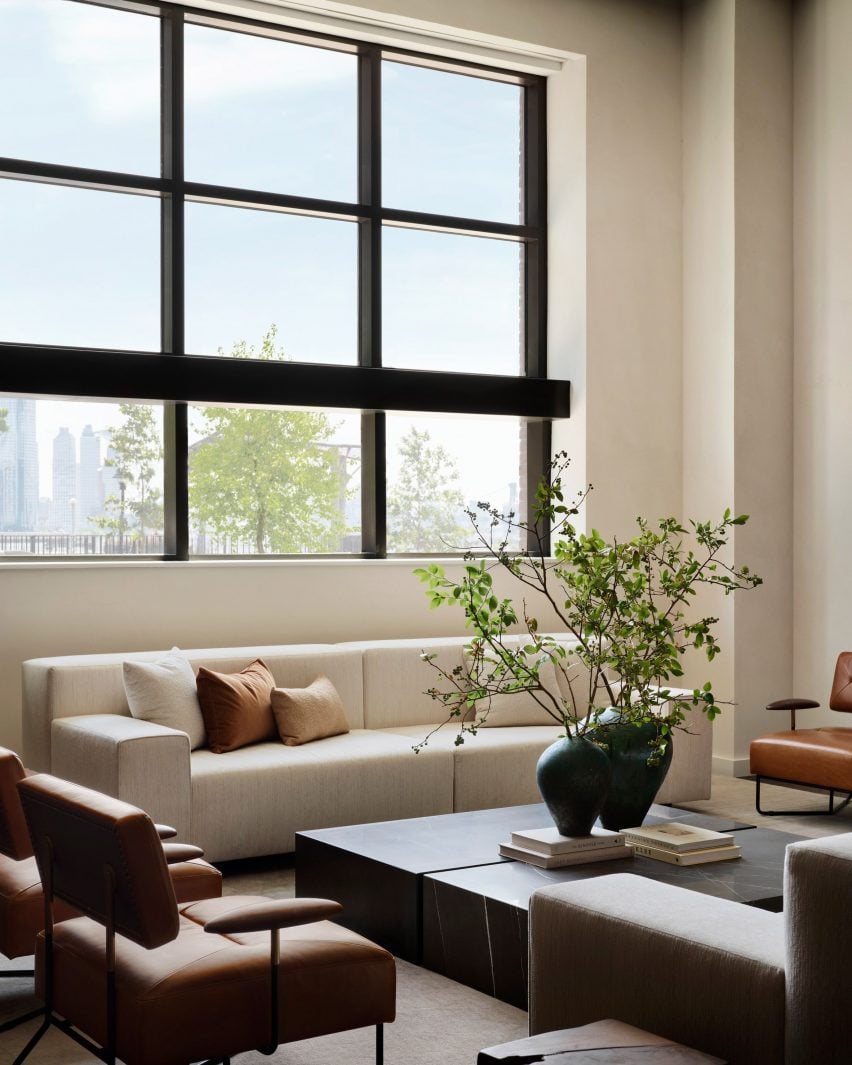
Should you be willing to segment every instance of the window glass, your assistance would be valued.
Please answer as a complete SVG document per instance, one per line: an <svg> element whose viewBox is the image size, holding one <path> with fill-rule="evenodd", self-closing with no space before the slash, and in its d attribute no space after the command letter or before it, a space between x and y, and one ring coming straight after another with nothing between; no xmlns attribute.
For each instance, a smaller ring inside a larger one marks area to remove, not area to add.
<svg viewBox="0 0 852 1065"><path fill-rule="evenodd" d="M476 535L466 510L478 511L477 503L485 502L505 513L521 514L524 500L520 499L522 422L515 418L456 415L387 414L387 540L389 553L453 552L484 547ZM495 536L507 535L509 549L519 548L518 532L503 523L493 531ZM483 530L490 536L490 518L483 523Z"/></svg>
<svg viewBox="0 0 852 1065"><path fill-rule="evenodd" d="M355 202L357 171L357 57L351 54L188 24L185 31L186 171L187 180L335 200Z"/></svg>
<svg viewBox="0 0 852 1065"><path fill-rule="evenodd" d="M347 364L357 363L357 228L354 223L194 203L187 205L186 242L186 350L194 354L241 356L253 345L260 351L261 340L274 325L276 332L274 357L302 361Z"/></svg>
<svg viewBox="0 0 852 1065"><path fill-rule="evenodd" d="M521 199L521 141L522 89L515 85L388 61L382 65L382 181L384 206L515 224L522 220Z"/></svg>
<svg viewBox="0 0 852 1065"><path fill-rule="evenodd" d="M0 555L50 555L67 556L114 554L163 555L163 443L162 408L158 405L99 403L0 395Z"/></svg>
<svg viewBox="0 0 852 1065"><path fill-rule="evenodd" d="M0 8L0 155L91 168L155 175L160 171L160 61L159 22L157 18L62 0L2 0Z"/></svg>
<svg viewBox="0 0 852 1065"><path fill-rule="evenodd" d="M382 268L383 276L383 364L412 369L517 375L523 372L522 291L522 246L514 242L386 226L383 232Z"/></svg>
<svg viewBox="0 0 852 1065"><path fill-rule="evenodd" d="M348 553L361 551L360 477L361 461L360 416L351 412L199 406L190 408L189 492L191 553L195 555Z"/></svg>
<svg viewBox="0 0 852 1065"><path fill-rule="evenodd" d="M160 226L159 199L23 181L0 180L0 341L40 344L155 351L160 349Z"/></svg>

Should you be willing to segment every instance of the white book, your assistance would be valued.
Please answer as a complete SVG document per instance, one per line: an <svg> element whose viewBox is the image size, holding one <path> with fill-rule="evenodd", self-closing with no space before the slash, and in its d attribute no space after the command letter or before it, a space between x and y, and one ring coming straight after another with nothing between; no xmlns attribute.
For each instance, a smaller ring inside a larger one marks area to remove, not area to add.
<svg viewBox="0 0 852 1065"><path fill-rule="evenodd" d="M608 847L614 845L624 846L625 839L621 833L594 827L589 836L565 836L560 834L555 826L518 831L513 831L511 841L513 845L549 856Z"/></svg>
<svg viewBox="0 0 852 1065"><path fill-rule="evenodd" d="M663 822L658 824L628 828L622 830L627 841L681 853L731 845L734 837L729 833L722 833L677 822Z"/></svg>
<svg viewBox="0 0 852 1065"><path fill-rule="evenodd" d="M620 842L613 845L570 853L549 856L508 843L499 844L499 852L501 856L541 868L552 869L611 860L632 858L632 847Z"/></svg>
<svg viewBox="0 0 852 1065"><path fill-rule="evenodd" d="M741 857L742 851L740 846L733 844L721 847L714 847L704 850L696 850L679 853L674 851L641 844L632 845L635 854L671 864L683 866L689 866L737 859Z"/></svg>

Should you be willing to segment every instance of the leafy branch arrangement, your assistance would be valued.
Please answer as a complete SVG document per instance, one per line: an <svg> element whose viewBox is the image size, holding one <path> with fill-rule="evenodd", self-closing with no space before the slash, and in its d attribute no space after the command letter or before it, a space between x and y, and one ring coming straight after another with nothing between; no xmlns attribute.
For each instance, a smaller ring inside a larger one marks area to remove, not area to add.
<svg viewBox="0 0 852 1065"><path fill-rule="evenodd" d="M721 650L713 630L719 619L711 616L690 617L687 608L701 586L720 587L725 595L763 583L747 566L731 567L722 556L733 527L745 525L748 515L733 516L727 509L720 522L689 522L688 529L672 517L653 523L637 517L638 534L626 541L605 540L599 532L580 533L572 523L593 487L589 486L566 503L562 483L569 460L563 451L552 460L550 476L538 486L533 526L482 501L468 512L482 558L468 551L461 580L453 581L437 563L414 571L426 587L431 607L459 606L474 637L466 647L465 665L444 670L428 652L421 656L436 669L440 682L428 691L458 726L457 745L486 722L496 697L524 691L571 735L593 734L604 708L614 707L623 723L655 724L657 754L663 753L673 729L682 727L688 707L700 707L712 721L719 709L710 682L689 692L670 689L669 682L683 675L682 659L689 648L699 648L710 662ZM520 613L510 598L501 598L494 592L492 571L501 566L525 587ZM534 595L567 636L543 634L526 601ZM519 554L508 552L508 543L519 534L530 547ZM549 530L552 558L543 557L544 529Z"/></svg>

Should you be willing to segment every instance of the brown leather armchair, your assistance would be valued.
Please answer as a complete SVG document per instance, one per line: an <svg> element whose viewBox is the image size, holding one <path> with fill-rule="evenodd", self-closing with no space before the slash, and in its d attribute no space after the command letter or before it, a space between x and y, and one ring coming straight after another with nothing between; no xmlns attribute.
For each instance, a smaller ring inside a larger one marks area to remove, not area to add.
<svg viewBox="0 0 852 1065"><path fill-rule="evenodd" d="M796 728L796 711L818 707L820 703L808 699L790 698L768 703L767 710L790 711L790 730L770 734L756 739L750 744L750 770L756 781L755 803L757 812L765 816L788 815L799 816L839 812L852 801L852 727L828 727L801 729ZM812 786L829 791L829 810L769 811L761 808L760 789L763 780ZM830 709L843 713L852 713L852 652L842 652L837 660L829 703ZM834 801L835 791L846 792L848 796L836 807Z"/></svg>
<svg viewBox="0 0 852 1065"><path fill-rule="evenodd" d="M144 812L112 798L42 773L26 778L18 786L44 887L45 921L36 952L36 985L46 1004L43 1023L15 1061L20 1065L50 1026L57 1026L108 1064L119 1058L128 1065L181 1065L202 1059L227 1063L232 1054L257 1049L270 1054L281 1043L367 1026L376 1026L376 1061L382 1063L382 1025L395 1017L395 963L390 953L328 920L342 909L335 901L307 899L274 900L236 895L177 907L156 828ZM54 924L54 901L71 905L88 916Z"/></svg>
<svg viewBox="0 0 852 1065"><path fill-rule="evenodd" d="M42 886L17 786L28 775L16 754L0 747L0 952L10 959L33 955L36 935L44 926L44 908ZM221 873L201 858L200 848L174 843L163 843L173 888L178 901L185 902L221 896ZM60 921L79 916L79 912L58 901L53 919ZM36 1016L42 1011L36 1010L0 1025L0 1034ZM35 975L31 969L0 970L0 977L24 977ZM157 826L161 840L177 834L168 826Z"/></svg>

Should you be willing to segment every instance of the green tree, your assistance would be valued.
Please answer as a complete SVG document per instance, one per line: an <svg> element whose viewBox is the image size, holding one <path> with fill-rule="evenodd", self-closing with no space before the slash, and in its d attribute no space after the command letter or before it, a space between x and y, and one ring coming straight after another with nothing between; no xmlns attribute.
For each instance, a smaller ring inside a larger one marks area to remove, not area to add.
<svg viewBox="0 0 852 1065"><path fill-rule="evenodd" d="M469 533L457 518L465 506L459 485L459 475L455 461L442 445L432 443L429 431L412 428L403 439L400 446L401 467L400 476L388 489L388 549L394 552L436 551L463 546L469 538Z"/></svg>
<svg viewBox="0 0 852 1065"><path fill-rule="evenodd" d="M162 439L153 407L134 404L120 404L119 410L123 420L119 426L110 429L110 446L112 453L105 461L105 465L114 469L119 495L111 494L105 501L106 516L93 520L100 527L123 535L130 529L144 537L147 529L161 529L163 525L163 507L162 494L155 482L159 465L163 457Z"/></svg>
<svg viewBox="0 0 852 1065"><path fill-rule="evenodd" d="M0 434L5 434L8 430L8 424L7 420L8 410L4 408L0 408Z"/></svg>
<svg viewBox="0 0 852 1065"><path fill-rule="evenodd" d="M338 550L345 527L346 480L337 449L326 444L336 427L324 413L230 408L206 408L202 413L205 438L191 449L189 472L191 513L196 524L217 536L252 542L256 554ZM262 339L259 350L243 341L231 351L231 357L281 361L287 356L275 345L276 329L273 325Z"/></svg>

